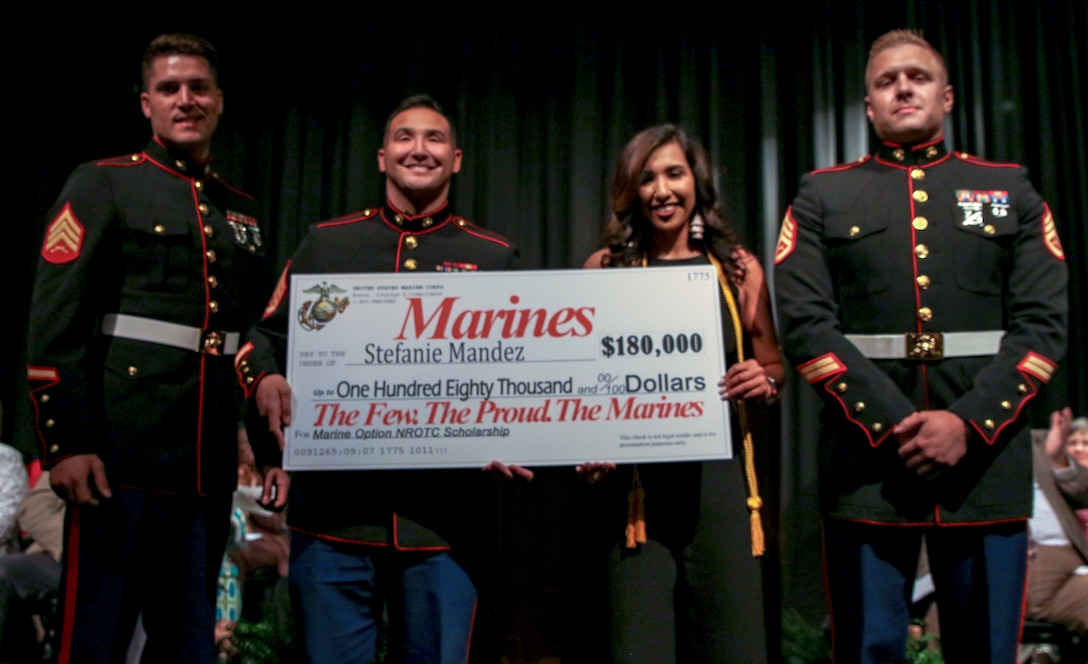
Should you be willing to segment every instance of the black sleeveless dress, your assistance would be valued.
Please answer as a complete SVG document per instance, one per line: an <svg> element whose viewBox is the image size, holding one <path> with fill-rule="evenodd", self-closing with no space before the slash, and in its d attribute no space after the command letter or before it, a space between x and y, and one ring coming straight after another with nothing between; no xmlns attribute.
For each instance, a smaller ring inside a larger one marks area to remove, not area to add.
<svg viewBox="0 0 1088 664"><path fill-rule="evenodd" d="M742 452L743 437L733 416L733 459L718 461L639 464L637 469L645 494L644 506L648 541L634 549L625 548L627 501L634 465L622 465L605 481L609 513L616 516L607 527L617 535L609 555L607 570L611 654L613 662L693 662L750 664L767 661L760 561L752 557L750 527ZM723 296L724 346L729 365L738 359L733 328ZM650 261L650 266L710 264L705 254L686 259Z"/></svg>

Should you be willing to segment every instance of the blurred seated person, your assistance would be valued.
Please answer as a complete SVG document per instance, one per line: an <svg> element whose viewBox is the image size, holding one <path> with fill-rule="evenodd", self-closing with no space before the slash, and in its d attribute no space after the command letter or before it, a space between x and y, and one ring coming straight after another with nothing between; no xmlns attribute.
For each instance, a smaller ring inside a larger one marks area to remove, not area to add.
<svg viewBox="0 0 1088 664"><path fill-rule="evenodd" d="M1071 410L1067 408L1051 415L1050 427L1044 436L1035 436L1034 458L1035 510L1029 524L1033 545L1028 574L1027 618L1060 624L1074 630L1088 630L1088 540L1074 510L1088 508L1088 467L1080 463L1067 452L1067 443L1073 432Z"/></svg>
<svg viewBox="0 0 1088 664"><path fill-rule="evenodd" d="M227 661L238 652L233 643L233 630L242 616L244 585L249 572L264 568L274 568L278 578L285 578L288 572L289 542L283 511L272 511L260 502L263 492L263 483L245 427L238 428L239 461L238 470L238 484L233 496L230 533L219 577L219 587L217 595L215 637L218 661Z"/></svg>
<svg viewBox="0 0 1088 664"><path fill-rule="evenodd" d="M31 615L52 613L51 596L59 587L61 572L60 558L62 547L65 504L52 490L48 472L43 472L31 492L18 508L17 529L22 529L31 544L22 552L0 556L0 661L7 662L35 661L41 657L40 645L34 637Z"/></svg>
<svg viewBox="0 0 1088 664"><path fill-rule="evenodd" d="M1066 442L1066 451L1079 465L1088 467L1088 417L1080 417L1073 420L1071 424L1071 432ZM1077 514L1084 529L1086 538L1088 538L1088 508L1078 510Z"/></svg>
<svg viewBox="0 0 1088 664"><path fill-rule="evenodd" d="M260 503L263 487L262 475L257 470L253 451L244 426L239 431L239 455L238 486L234 495L234 507L245 513L245 537L241 547L228 547L228 554L239 570L240 580L244 583L248 571L271 566L277 570L280 577L287 577L289 554L289 538L283 511L271 511Z"/></svg>
<svg viewBox="0 0 1088 664"><path fill-rule="evenodd" d="M22 454L10 446L0 443L0 555L19 551L19 531L16 525L16 513L27 494L28 486L27 471L23 463ZM0 424L3 418L3 409L0 403Z"/></svg>

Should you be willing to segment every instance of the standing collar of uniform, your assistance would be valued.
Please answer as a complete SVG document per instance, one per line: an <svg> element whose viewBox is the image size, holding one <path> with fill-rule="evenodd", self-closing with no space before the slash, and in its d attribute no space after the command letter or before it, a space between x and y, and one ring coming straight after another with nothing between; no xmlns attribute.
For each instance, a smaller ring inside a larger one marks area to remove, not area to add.
<svg viewBox="0 0 1088 664"><path fill-rule="evenodd" d="M890 142L884 142L877 151L876 156L878 160L891 165L907 167L912 166L924 166L941 160L947 156L948 152L944 144L943 134L934 140L916 144L901 144Z"/></svg>
<svg viewBox="0 0 1088 664"><path fill-rule="evenodd" d="M195 159L183 151L166 147L157 137L153 137L144 151L151 159L166 168L187 177L198 179L203 179L212 175L212 159L200 160Z"/></svg>
<svg viewBox="0 0 1088 664"><path fill-rule="evenodd" d="M405 232L419 232L436 228L444 224L453 217L448 201L444 202L437 210L424 215L412 216L398 210L387 200L386 207L381 210L382 219L388 224Z"/></svg>

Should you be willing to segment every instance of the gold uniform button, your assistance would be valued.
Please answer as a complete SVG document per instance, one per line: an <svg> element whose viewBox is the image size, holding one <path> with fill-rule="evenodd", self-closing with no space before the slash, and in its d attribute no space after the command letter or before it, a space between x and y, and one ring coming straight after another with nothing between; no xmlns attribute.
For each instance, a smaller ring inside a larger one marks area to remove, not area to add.
<svg viewBox="0 0 1088 664"><path fill-rule="evenodd" d="M937 156L938 152L937 148L935 146L931 146L926 149L925 156L928 158L933 158Z"/></svg>
<svg viewBox="0 0 1088 664"><path fill-rule="evenodd" d="M933 317L933 313L930 307L921 307L918 311L919 318L924 322L929 322Z"/></svg>
<svg viewBox="0 0 1088 664"><path fill-rule="evenodd" d="M216 263L216 254L214 250L208 250L206 253L207 262L212 263Z"/></svg>
<svg viewBox="0 0 1088 664"><path fill-rule="evenodd" d="M214 289L218 287L218 281L216 275L209 275L207 281L210 287Z"/></svg>
<svg viewBox="0 0 1088 664"><path fill-rule="evenodd" d="M397 214L394 218L395 223L399 225L403 224L404 219L401 215Z"/></svg>
<svg viewBox="0 0 1088 664"><path fill-rule="evenodd" d="M929 253L928 247L924 244L918 244L914 250L916 256L920 259L924 259L928 257Z"/></svg>
<svg viewBox="0 0 1088 664"><path fill-rule="evenodd" d="M926 275L922 274L924 275L920 275L916 278L916 282L921 289L925 290L930 286L931 282L930 278Z"/></svg>
<svg viewBox="0 0 1088 664"><path fill-rule="evenodd" d="M211 313L217 313L219 309L218 303L214 300L210 300L208 306Z"/></svg>
<svg viewBox="0 0 1088 664"><path fill-rule="evenodd" d="M250 376L246 378L245 381L247 384L251 384L254 382L254 378L251 376Z"/></svg>
<svg viewBox="0 0 1088 664"><path fill-rule="evenodd" d="M207 215L209 211L209 207L205 204L201 202L198 206L198 209L202 215Z"/></svg>
<svg viewBox="0 0 1088 664"><path fill-rule="evenodd" d="M848 387L846 382L841 382L837 384L836 388L839 393L844 393L846 392Z"/></svg>
<svg viewBox="0 0 1088 664"><path fill-rule="evenodd" d="M882 423L878 422L871 424L871 427L872 431L878 433L882 431L883 427Z"/></svg>
<svg viewBox="0 0 1088 664"><path fill-rule="evenodd" d="M51 398L49 394L41 394L39 398L39 402L42 403L48 403L50 399Z"/></svg>
<svg viewBox="0 0 1088 664"><path fill-rule="evenodd" d="M405 237L405 245L410 249L415 249L418 245L418 241L416 237L412 236Z"/></svg>
<svg viewBox="0 0 1088 664"><path fill-rule="evenodd" d="M129 376L136 376L138 373L138 368L135 366L130 366L127 368L127 372Z"/></svg>
<svg viewBox="0 0 1088 664"><path fill-rule="evenodd" d="M986 224L983 229L986 234L990 235L994 235L996 232L996 228L991 224Z"/></svg>
<svg viewBox="0 0 1088 664"><path fill-rule="evenodd" d="M198 191L203 189L203 182L199 181L195 181L197 182L194 182L194 186Z"/></svg>
<svg viewBox="0 0 1088 664"><path fill-rule="evenodd" d="M175 160L175 165L177 169L183 172L187 171L186 170L186 164L181 160Z"/></svg>
<svg viewBox="0 0 1088 664"><path fill-rule="evenodd" d="M140 156L138 154L135 154L131 155L130 160L133 162L137 162L140 160Z"/></svg>
<svg viewBox="0 0 1088 664"><path fill-rule="evenodd" d="M1028 390L1027 386L1024 384L1019 384L1017 388L1018 393L1022 394L1026 394Z"/></svg>
<svg viewBox="0 0 1088 664"><path fill-rule="evenodd" d="M55 453L59 451L60 447L56 444L52 444L49 449L51 453Z"/></svg>
<svg viewBox="0 0 1088 664"><path fill-rule="evenodd" d="M905 160L905 151L901 149L895 149L892 154L892 155L896 160L901 162Z"/></svg>
<svg viewBox="0 0 1088 664"><path fill-rule="evenodd" d="M927 192L923 190L917 190L913 192L912 197L916 202L924 203L928 201L929 197Z"/></svg>
<svg viewBox="0 0 1088 664"><path fill-rule="evenodd" d="M866 406L864 402L858 402L855 404L855 408L856 412L860 413L865 411L866 410Z"/></svg>
<svg viewBox="0 0 1088 664"><path fill-rule="evenodd" d="M204 233L207 238L212 238L214 234L214 229L211 225L206 225L202 228Z"/></svg>
<svg viewBox="0 0 1088 664"><path fill-rule="evenodd" d="M912 225L915 229L920 231L925 230L928 226L928 218L921 216L917 216L912 221Z"/></svg>
<svg viewBox="0 0 1088 664"><path fill-rule="evenodd" d="M161 225L162 224L158 224L153 227L153 231L157 234L161 234L165 233L165 226Z"/></svg>
<svg viewBox="0 0 1088 664"><path fill-rule="evenodd" d="M54 427L55 423L55 420L51 419L47 419L44 424L46 428L50 428Z"/></svg>
<svg viewBox="0 0 1088 664"><path fill-rule="evenodd" d="M992 430L995 428L995 424L993 420L989 419L988 419L984 421L984 427L988 430Z"/></svg>
<svg viewBox="0 0 1088 664"><path fill-rule="evenodd" d="M857 226L853 226L849 229L849 233L850 237L856 237L860 232L860 228Z"/></svg>
<svg viewBox="0 0 1088 664"><path fill-rule="evenodd" d="M363 211L363 216L368 217L371 215L372 211L372 210L368 208Z"/></svg>
<svg viewBox="0 0 1088 664"><path fill-rule="evenodd" d="M1001 405L1002 409L1006 410L1010 410L1011 408L1011 403L1008 401L1002 401L1000 405Z"/></svg>
<svg viewBox="0 0 1088 664"><path fill-rule="evenodd" d="M427 217L423 220L422 224L425 228L428 227L432 226L434 222L432 218L431 217Z"/></svg>
<svg viewBox="0 0 1088 664"><path fill-rule="evenodd" d="M917 168L913 168L910 173L911 178L915 180L920 180L924 179L926 175L924 170Z"/></svg>
<svg viewBox="0 0 1088 664"><path fill-rule="evenodd" d="M414 258L410 258L405 260L403 265L406 269L411 270L417 270L417 262Z"/></svg>
<svg viewBox="0 0 1088 664"><path fill-rule="evenodd" d="M462 219L457 219L456 223L459 227L463 227L466 225L466 221Z"/></svg>

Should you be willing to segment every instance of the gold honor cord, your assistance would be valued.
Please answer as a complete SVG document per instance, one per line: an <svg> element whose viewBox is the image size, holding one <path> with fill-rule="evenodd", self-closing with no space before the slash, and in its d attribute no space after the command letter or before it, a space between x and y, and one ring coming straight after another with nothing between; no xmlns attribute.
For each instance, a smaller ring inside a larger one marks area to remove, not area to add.
<svg viewBox="0 0 1088 664"><path fill-rule="evenodd" d="M765 544L760 511L763 502L759 494L758 483L754 462L754 445L747 418L746 403L742 400L735 400L735 404L743 437L744 467L748 485L747 506L750 512L750 521L752 541L752 556L761 557L765 550ZM743 333L738 308L720 261L711 252L706 253L716 270L720 287L726 300L735 334L738 362L744 362Z"/></svg>
<svg viewBox="0 0 1088 664"><path fill-rule="evenodd" d="M759 494L757 477L754 462L754 446L747 419L746 405L743 400L734 401L743 435L744 466L748 490L747 507L750 512L750 521L753 557L761 557L766 549L760 512L762 500ZM644 508L645 493L640 482L636 465L633 473L631 490L628 497L628 523L626 529L626 548L636 548L638 543L646 543L646 528ZM728 307L736 341L738 361L744 362L743 333L738 308L720 261L712 254L707 252L707 256L716 270L719 283ZM648 262L644 255L641 265L647 268Z"/></svg>

